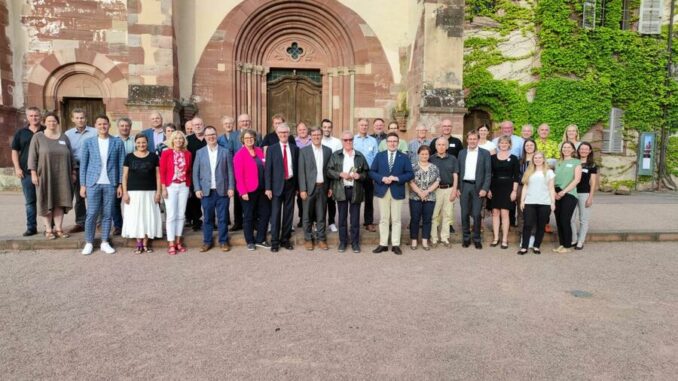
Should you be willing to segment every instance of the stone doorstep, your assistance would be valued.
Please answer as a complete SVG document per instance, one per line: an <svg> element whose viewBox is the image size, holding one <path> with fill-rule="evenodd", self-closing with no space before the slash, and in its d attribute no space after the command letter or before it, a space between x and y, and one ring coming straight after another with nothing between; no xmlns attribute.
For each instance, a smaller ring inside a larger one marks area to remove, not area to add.
<svg viewBox="0 0 678 381"><path fill-rule="evenodd" d="M66 250L79 250L85 245L83 233L78 233L66 239L45 240L41 234L27 238L4 237L0 238L0 250L41 250L45 249ZM672 231L658 232L654 231L642 232L617 231L597 232L589 232L587 242L656 241L678 241L678 232ZM194 232L189 229L185 237L185 245L190 248L199 248L202 244L202 233ZM379 240L378 233L371 233L366 231L361 226L361 246L376 246ZM112 238L112 246L117 247L136 247L135 239L128 239L117 236ZM242 232L229 234L231 246L236 248L247 246ZM299 229L292 236L294 245L302 249L304 241L303 235ZM338 233L328 233L328 244L331 248L338 246ZM557 233L545 234L544 243L557 243ZM510 244L515 247L519 241L519 235L515 232L511 232L509 239ZM166 246L166 242L163 238L153 243L155 250L163 250ZM461 235L458 230L457 233L452 234L451 243L455 245L461 245ZM401 245L408 245L410 240L408 230L404 230L401 240ZM485 245L492 241L492 233L485 229L483 236ZM100 241L98 238L94 244L97 249ZM216 245L216 232L214 236Z"/></svg>

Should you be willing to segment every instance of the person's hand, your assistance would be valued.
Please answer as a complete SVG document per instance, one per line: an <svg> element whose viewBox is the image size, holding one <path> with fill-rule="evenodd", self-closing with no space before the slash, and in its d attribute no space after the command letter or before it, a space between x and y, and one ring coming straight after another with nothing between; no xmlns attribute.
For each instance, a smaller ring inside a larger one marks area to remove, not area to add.
<svg viewBox="0 0 678 381"><path fill-rule="evenodd" d="M388 178L390 178L392 182L398 182L399 180L400 179L396 176L391 176Z"/></svg>
<svg viewBox="0 0 678 381"><path fill-rule="evenodd" d="M450 192L449 200L450 202L454 202L457 197L458 193L455 189L451 189L453 190Z"/></svg>
<svg viewBox="0 0 678 381"><path fill-rule="evenodd" d="M32 183L34 186L38 186L39 184L39 180L37 174L33 172L31 172L31 179ZM22 176L23 178L23 173Z"/></svg>
<svg viewBox="0 0 678 381"><path fill-rule="evenodd" d="M86 188L85 186L81 186L80 189L80 195L83 199L86 198Z"/></svg>
<svg viewBox="0 0 678 381"><path fill-rule="evenodd" d="M77 178L77 174L75 170L73 170L71 174L71 183L76 183Z"/></svg>
<svg viewBox="0 0 678 381"><path fill-rule="evenodd" d="M348 180L352 177L351 176L349 173L345 172L341 172L340 175L341 178L345 180Z"/></svg>
<svg viewBox="0 0 678 381"><path fill-rule="evenodd" d="M247 193L241 195L241 199L245 201L249 201L249 197Z"/></svg>
<svg viewBox="0 0 678 381"><path fill-rule="evenodd" d="M234 194L234 191L229 189L227 192L227 194L229 198L233 198Z"/></svg>
<svg viewBox="0 0 678 381"><path fill-rule="evenodd" d="M130 203L130 198L128 192L124 192L122 196L122 199L125 204L129 205Z"/></svg>
<svg viewBox="0 0 678 381"><path fill-rule="evenodd" d="M563 192L557 192L555 195L555 199L558 200L560 200L562 197L561 193Z"/></svg>
<svg viewBox="0 0 678 381"><path fill-rule="evenodd" d="M163 199L168 199L168 193L165 187L164 189L163 187L162 191L162 195Z"/></svg>
<svg viewBox="0 0 678 381"><path fill-rule="evenodd" d="M308 193L303 191L302 190L299 194L299 195L302 200L306 200L308 196Z"/></svg>
<svg viewBox="0 0 678 381"><path fill-rule="evenodd" d="M512 191L510 195L510 197L511 201L515 201L516 199L516 191Z"/></svg>
<svg viewBox="0 0 678 381"><path fill-rule="evenodd" d="M19 179L23 179L24 177L24 173L22 169L20 168L15 168L15 174Z"/></svg>
<svg viewBox="0 0 678 381"><path fill-rule="evenodd" d="M123 186L119 185L116 190L116 196L117 198L121 198L123 193L122 188L122 187Z"/></svg>
<svg viewBox="0 0 678 381"><path fill-rule="evenodd" d="M267 190L266 189L265 194L269 199L270 200L272 199L273 195L271 190Z"/></svg>
<svg viewBox="0 0 678 381"><path fill-rule="evenodd" d="M154 201L159 204L161 201L161 192L157 191L156 190L154 197Z"/></svg>
<svg viewBox="0 0 678 381"><path fill-rule="evenodd" d="M460 197L461 193L460 190L457 190L456 192L456 196L459 197Z"/></svg>
<svg viewBox="0 0 678 381"><path fill-rule="evenodd" d="M422 190L421 193L423 197L421 198L424 199L428 196L430 192L427 190Z"/></svg>
<svg viewBox="0 0 678 381"><path fill-rule="evenodd" d="M524 201L520 203L520 210L523 211L524 211L525 205Z"/></svg>
<svg viewBox="0 0 678 381"><path fill-rule="evenodd" d="M202 199L204 195L202 191L200 190L196 191L195 194L196 198L201 199Z"/></svg>
<svg viewBox="0 0 678 381"><path fill-rule="evenodd" d="M484 190L480 190L479 193L479 197L482 198L487 196L488 192Z"/></svg>
<svg viewBox="0 0 678 381"><path fill-rule="evenodd" d="M555 203L552 203L551 206L551 212L554 212L556 208Z"/></svg>
<svg viewBox="0 0 678 381"><path fill-rule="evenodd" d="M391 184L391 180L390 177L383 177L382 180L383 183L389 185L387 184Z"/></svg>
<svg viewBox="0 0 678 381"><path fill-rule="evenodd" d="M488 191L486 194L486 195L488 199L492 199L493 196L491 191ZM482 195L479 197L483 197Z"/></svg>
<svg viewBox="0 0 678 381"><path fill-rule="evenodd" d="M593 201L591 197L587 198L587 199L585 203L585 207L588 208L592 206L592 201Z"/></svg>
<svg viewBox="0 0 678 381"><path fill-rule="evenodd" d="M330 198L332 197L333 193L331 189L329 189L327 193L327 197Z"/></svg>
<svg viewBox="0 0 678 381"><path fill-rule="evenodd" d="M360 176L357 172L353 172L350 176L352 179L357 180L361 177Z"/></svg>

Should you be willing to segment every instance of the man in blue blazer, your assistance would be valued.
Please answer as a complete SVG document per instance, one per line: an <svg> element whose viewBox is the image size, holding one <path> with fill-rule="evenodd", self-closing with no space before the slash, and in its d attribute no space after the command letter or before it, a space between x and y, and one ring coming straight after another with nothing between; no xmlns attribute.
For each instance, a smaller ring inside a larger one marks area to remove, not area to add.
<svg viewBox="0 0 678 381"><path fill-rule="evenodd" d="M81 148L80 157L80 170L79 174L80 186L80 196L87 199L87 211L85 225L85 246L82 251L82 255L90 255L92 252L98 214L102 212L101 231L102 237L101 250L109 255L115 253L115 249L111 247L108 241L110 233L115 200L122 196L122 176L125 153L124 143L118 138L109 135L110 123L109 118L105 115L100 115L95 118L95 127L97 131L97 137L85 140Z"/></svg>
<svg viewBox="0 0 678 381"><path fill-rule="evenodd" d="M217 142L220 146L229 150L232 159L238 151L242 147L242 143L240 139L241 130L234 130L235 122L233 118L229 116L225 116L221 118L222 126L225 133L218 138ZM232 196L234 213L234 222L230 229L232 231L242 230L243 222L243 212L240 197L236 189L233 198ZM227 214L227 221L230 225L230 216Z"/></svg>
<svg viewBox="0 0 678 381"><path fill-rule="evenodd" d="M229 200L234 194L234 179L230 151L217 144L217 131L213 126L209 126L204 129L204 135L207 145L197 151L193 166L193 184L196 197L201 200L201 205L203 210L204 222L202 227L203 231L203 244L200 251L205 252L213 248L213 225L215 210L218 223L220 249L225 252L230 251L227 220Z"/></svg>
<svg viewBox="0 0 678 381"><path fill-rule="evenodd" d="M276 128L279 141L269 146L266 151L265 168L265 194L272 201L271 214L271 252L278 252L280 246L290 250L294 249L291 239L294 211L294 197L298 189L297 175L299 150L296 145L291 144L290 129L286 123L281 123ZM282 215L282 226L281 223L281 213Z"/></svg>
<svg viewBox="0 0 678 381"><path fill-rule="evenodd" d="M163 118L159 112L153 112L150 117L151 127L140 132L147 137L148 143L148 148L149 152L155 152L157 146L165 140L163 125Z"/></svg>
<svg viewBox="0 0 678 381"><path fill-rule="evenodd" d="M399 138L396 133L392 132L386 135L387 150L378 153L373 161L369 174L375 185L374 195L379 198L380 213L381 217L379 227L379 244L372 253L380 253L388 250L389 228L391 226L391 234L392 251L399 256L403 253L400 248L401 224L401 205L406 196L405 189L405 184L414 178L413 168L408 156L398 150Z"/></svg>

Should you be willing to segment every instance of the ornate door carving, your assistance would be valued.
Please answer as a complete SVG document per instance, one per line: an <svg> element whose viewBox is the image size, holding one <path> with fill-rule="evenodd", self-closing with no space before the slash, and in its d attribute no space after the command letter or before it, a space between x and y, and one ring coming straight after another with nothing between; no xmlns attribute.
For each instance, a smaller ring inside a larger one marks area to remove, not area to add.
<svg viewBox="0 0 678 381"><path fill-rule="evenodd" d="M302 121L309 123L313 126L319 126L322 116L322 88L319 71L304 71L299 73L295 70L275 71L270 72L267 88L267 130L271 132L271 117L275 114L279 113L284 115L288 124L294 134L294 128L297 122Z"/></svg>

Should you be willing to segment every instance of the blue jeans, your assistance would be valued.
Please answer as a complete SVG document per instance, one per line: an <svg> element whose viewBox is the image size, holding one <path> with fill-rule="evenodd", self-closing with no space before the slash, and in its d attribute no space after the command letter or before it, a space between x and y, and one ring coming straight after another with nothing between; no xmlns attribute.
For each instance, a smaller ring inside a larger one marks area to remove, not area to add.
<svg viewBox="0 0 678 381"><path fill-rule="evenodd" d="M100 212L102 214L101 225L101 236L102 242L108 241L111 229L112 218L114 211L114 203L116 199L116 186L108 184L96 184L87 187L86 191L87 203L87 211L85 225L85 241L88 243L93 243L96 229L97 218Z"/></svg>
<svg viewBox="0 0 678 381"><path fill-rule="evenodd" d="M228 228L227 221L229 200L228 196L219 196L216 190L210 190L208 194L204 195L201 201L201 203L204 219L202 228L203 232L203 243L209 245L213 243L214 219L213 217L216 211L216 217L218 225L218 229L219 235L218 239L220 244L224 244L228 243Z"/></svg>
<svg viewBox="0 0 678 381"><path fill-rule="evenodd" d="M37 231L37 220L36 191L35 187L32 182L31 178L30 171L24 171L24 177L21 181L22 188L25 200L26 220L26 226L28 231Z"/></svg>
<svg viewBox="0 0 678 381"><path fill-rule="evenodd" d="M421 238L428 240L431 236L432 217L435 206L435 202L414 200L409 199L411 219L410 222L410 238L414 240L419 238L418 237L420 222L423 224Z"/></svg>

